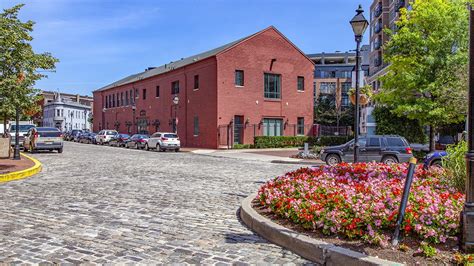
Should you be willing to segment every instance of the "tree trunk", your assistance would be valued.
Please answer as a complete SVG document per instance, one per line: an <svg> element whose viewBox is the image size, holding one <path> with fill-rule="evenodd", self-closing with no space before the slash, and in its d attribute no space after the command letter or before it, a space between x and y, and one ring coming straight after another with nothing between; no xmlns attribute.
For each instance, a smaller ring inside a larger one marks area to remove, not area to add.
<svg viewBox="0 0 474 266"><path fill-rule="evenodd" d="M5 137L7 134L7 119L6 114L4 114L3 118L3 122L4 128L3 126L4 130L3 135Z"/></svg>
<svg viewBox="0 0 474 266"><path fill-rule="evenodd" d="M430 125L429 130L429 148L430 152L433 152L435 149L435 127L432 125Z"/></svg>

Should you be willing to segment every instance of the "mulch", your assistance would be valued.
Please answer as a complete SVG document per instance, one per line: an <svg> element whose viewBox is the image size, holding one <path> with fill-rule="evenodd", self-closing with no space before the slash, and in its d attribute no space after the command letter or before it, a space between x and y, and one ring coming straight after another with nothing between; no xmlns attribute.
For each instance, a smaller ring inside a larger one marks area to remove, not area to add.
<svg viewBox="0 0 474 266"><path fill-rule="evenodd" d="M4 159L0 159L0 174L7 174L13 172L24 170L34 166L34 162L30 160L25 157L21 156L21 160Z"/></svg>
<svg viewBox="0 0 474 266"><path fill-rule="evenodd" d="M431 245L438 249L438 254L433 258L426 258L416 252L421 242L421 240L411 237L404 237L399 243L407 246L409 250L403 251L391 246L384 248L357 240L353 240L333 235L329 236L324 234L318 230L311 230L305 229L300 225L295 224L287 219L283 218L272 213L270 209L263 206L255 199L252 203L252 207L261 215L282 226L313 238L342 247L346 248L371 256L408 265L436 265L440 264L445 265L455 265L454 260L453 262L454 255L458 249L458 243L453 239L448 240L445 244ZM386 235L392 236L393 232L386 232Z"/></svg>

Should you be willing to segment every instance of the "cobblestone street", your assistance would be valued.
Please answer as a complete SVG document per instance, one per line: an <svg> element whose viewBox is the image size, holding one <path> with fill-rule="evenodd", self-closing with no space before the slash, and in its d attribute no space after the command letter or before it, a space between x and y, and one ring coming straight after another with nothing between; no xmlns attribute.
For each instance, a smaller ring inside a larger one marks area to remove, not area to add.
<svg viewBox="0 0 474 266"><path fill-rule="evenodd" d="M54 263L234 263L307 263L302 258L264 240L247 229L236 217L241 200L249 194L256 191L262 182L299 166L228 158L219 158L189 153L160 153L72 143L67 142L63 154L53 153L39 153L32 155L43 163L43 170L40 174L24 180L0 184L0 263L22 262L31 263L49 262Z"/></svg>

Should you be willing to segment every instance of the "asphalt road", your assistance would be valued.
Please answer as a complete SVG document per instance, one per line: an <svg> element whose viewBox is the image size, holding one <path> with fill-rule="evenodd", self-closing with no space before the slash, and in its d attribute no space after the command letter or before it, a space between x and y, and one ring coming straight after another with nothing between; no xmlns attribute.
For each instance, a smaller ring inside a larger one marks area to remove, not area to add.
<svg viewBox="0 0 474 266"><path fill-rule="evenodd" d="M0 263L88 263L226 263L307 263L303 259L291 252L269 243L249 230L239 221L237 213L241 200L250 193L255 192L264 181L298 167L294 165L273 164L260 161L230 158L219 158L189 153L160 153L73 143L67 142L63 154L53 153L39 153L32 155L43 163L43 172L28 179L0 184Z"/></svg>

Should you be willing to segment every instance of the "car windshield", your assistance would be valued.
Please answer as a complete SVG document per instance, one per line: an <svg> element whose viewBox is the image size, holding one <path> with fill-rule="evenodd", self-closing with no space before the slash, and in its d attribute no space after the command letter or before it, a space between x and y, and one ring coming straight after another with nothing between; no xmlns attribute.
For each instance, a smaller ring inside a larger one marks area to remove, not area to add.
<svg viewBox="0 0 474 266"><path fill-rule="evenodd" d="M121 134L120 137L123 138L129 138L131 137L127 134Z"/></svg>
<svg viewBox="0 0 474 266"><path fill-rule="evenodd" d="M149 136L147 135L140 135L139 138L144 139L145 138L149 138Z"/></svg>
<svg viewBox="0 0 474 266"><path fill-rule="evenodd" d="M32 128L36 126L32 125L19 125L19 131L27 131ZM11 132L15 132L16 130L16 125L11 125L10 133Z"/></svg>
<svg viewBox="0 0 474 266"><path fill-rule="evenodd" d="M176 134L164 134L164 137L169 138L178 138L178 135Z"/></svg>
<svg viewBox="0 0 474 266"><path fill-rule="evenodd" d="M115 131L106 131L105 135L115 135L118 133Z"/></svg>

